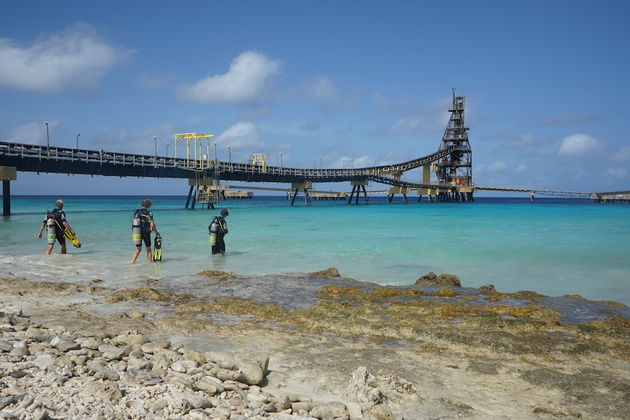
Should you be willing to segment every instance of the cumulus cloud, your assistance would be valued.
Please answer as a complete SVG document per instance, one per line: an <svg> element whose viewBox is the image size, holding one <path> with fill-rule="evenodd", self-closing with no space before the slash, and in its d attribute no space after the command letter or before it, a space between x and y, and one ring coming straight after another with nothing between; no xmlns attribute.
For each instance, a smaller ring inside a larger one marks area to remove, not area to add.
<svg viewBox="0 0 630 420"><path fill-rule="evenodd" d="M226 130L217 137L217 142L221 142L222 144L229 145L234 149L247 149L253 152L258 148L263 147L264 143L260 139L256 127L251 122L238 122Z"/></svg>
<svg viewBox="0 0 630 420"><path fill-rule="evenodd" d="M343 156L338 159L332 163L332 168L356 168L372 166L375 162L366 155L362 155L364 156L357 157Z"/></svg>
<svg viewBox="0 0 630 420"><path fill-rule="evenodd" d="M72 26L64 31L33 43L28 46L19 45L12 40L5 38L0 38L0 86L17 89L48 93L57 93L67 91L75 91L93 87L110 69L129 55L131 51L117 48L110 45L101 39L90 26L82 24Z"/></svg>
<svg viewBox="0 0 630 420"><path fill-rule="evenodd" d="M31 144L37 144L46 145L46 128L43 122L30 122L11 128L7 134L7 140L10 141ZM49 121L49 135L51 139L54 139L54 129L59 125L57 121Z"/></svg>
<svg viewBox="0 0 630 420"><path fill-rule="evenodd" d="M517 166L514 171L516 173L523 173L527 172L528 168L526 165L522 164L521 164Z"/></svg>
<svg viewBox="0 0 630 420"><path fill-rule="evenodd" d="M613 155L612 155L610 159L615 162L630 162L630 146L624 146L626 147L622 147Z"/></svg>
<svg viewBox="0 0 630 420"><path fill-rule="evenodd" d="M495 173L504 171L508 168L505 162L501 160L497 160L489 164L481 164L476 167L475 172L480 173Z"/></svg>
<svg viewBox="0 0 630 420"><path fill-rule="evenodd" d="M353 94L342 94L337 87L334 81L324 76L318 76L319 77L306 81L301 88L305 97L319 106L320 111L325 112L350 111L356 109L357 105Z"/></svg>
<svg viewBox="0 0 630 420"><path fill-rule="evenodd" d="M429 132L434 133L444 130L449 119L450 114L448 110L452 102L452 98L448 97L434 102L409 112L410 115L403 116L389 126L380 129L375 132L376 135L389 136L411 133Z"/></svg>
<svg viewBox="0 0 630 420"><path fill-rule="evenodd" d="M577 157L585 155L597 148L600 143L599 140L585 134L578 133L567 137L562 140L558 154L564 156L570 156Z"/></svg>
<svg viewBox="0 0 630 420"><path fill-rule="evenodd" d="M626 177L627 173L627 172L625 169L621 168L609 168L607 171L608 174L614 177L618 178L622 178Z"/></svg>
<svg viewBox="0 0 630 420"><path fill-rule="evenodd" d="M81 144L87 147L108 149L108 151L112 151L153 155L154 149L153 136L156 136L157 151L159 155L166 155L167 146L168 144L168 155L173 156L173 133L179 132L174 124L164 124L150 127L130 130L126 129L118 130L93 137L81 136ZM180 143L178 154L180 157L186 152Z"/></svg>
<svg viewBox="0 0 630 420"><path fill-rule="evenodd" d="M261 99L270 78L280 70L280 61L270 59L263 54L252 51L245 51L235 58L230 65L229 69L226 73L208 76L194 83L180 86L177 93L181 99L208 104L225 103L248 103Z"/></svg>

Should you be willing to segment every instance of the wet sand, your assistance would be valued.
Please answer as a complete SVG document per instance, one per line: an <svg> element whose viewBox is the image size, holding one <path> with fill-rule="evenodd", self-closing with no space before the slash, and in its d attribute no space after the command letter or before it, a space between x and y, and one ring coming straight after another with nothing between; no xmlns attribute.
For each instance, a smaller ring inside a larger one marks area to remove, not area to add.
<svg viewBox="0 0 630 420"><path fill-rule="evenodd" d="M475 418L626 418L630 408L630 309L615 302L591 302L577 296L549 298L530 291L506 294L487 286L477 289L461 288L455 275L423 276L415 286L384 287L343 278L333 269L317 273L268 276L241 276L234 273L200 272L198 290L180 291L166 280L147 279L145 288L115 290L98 280L82 285L64 282L34 282L18 279L0 279L0 308L2 312L0 414L20 418L60 418L111 417L164 418L178 417L201 418L394 418L398 419ZM165 343L157 353L152 352L150 343ZM237 362L223 359L236 356Z"/></svg>

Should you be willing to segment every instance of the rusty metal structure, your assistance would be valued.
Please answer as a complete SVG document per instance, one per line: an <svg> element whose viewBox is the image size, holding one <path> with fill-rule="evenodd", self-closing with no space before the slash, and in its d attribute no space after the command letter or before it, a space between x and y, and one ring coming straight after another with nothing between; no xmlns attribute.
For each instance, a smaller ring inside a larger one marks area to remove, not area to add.
<svg viewBox="0 0 630 420"><path fill-rule="evenodd" d="M453 88L452 105L449 111L451 115L440 144L439 151L455 148L453 152L449 154L435 163L435 173L439 184L452 185L459 188L455 191L439 192L438 197L438 201L472 201L473 197L472 168L472 152L468 136L468 132L469 128L465 126L465 97L455 95L455 90ZM466 187L471 188L470 192Z"/></svg>

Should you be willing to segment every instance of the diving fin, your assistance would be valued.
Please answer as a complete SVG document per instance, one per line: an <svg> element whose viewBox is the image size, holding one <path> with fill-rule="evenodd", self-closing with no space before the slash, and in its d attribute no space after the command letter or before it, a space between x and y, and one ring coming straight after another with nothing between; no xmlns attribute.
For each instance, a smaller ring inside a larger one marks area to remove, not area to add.
<svg viewBox="0 0 630 420"><path fill-rule="evenodd" d="M162 243L162 239L159 235L155 237L154 242L154 247L152 255L153 259L153 261L161 261L162 259L162 249L161 247Z"/></svg>
<svg viewBox="0 0 630 420"><path fill-rule="evenodd" d="M81 247L81 243L76 234L69 230L62 227L56 219L54 219L58 227L62 230L65 237L74 247L79 248Z"/></svg>

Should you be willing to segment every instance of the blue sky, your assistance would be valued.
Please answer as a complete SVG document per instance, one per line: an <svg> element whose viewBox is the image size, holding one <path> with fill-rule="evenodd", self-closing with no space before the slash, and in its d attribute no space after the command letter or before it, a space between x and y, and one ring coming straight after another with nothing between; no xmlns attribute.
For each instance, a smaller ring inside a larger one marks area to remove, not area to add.
<svg viewBox="0 0 630 420"><path fill-rule="evenodd" d="M284 166L314 167L362 166L408 160L437 150L446 123L452 86L466 98L476 185L541 187L585 191L630 190L630 134L624 129L630 70L630 3L626 1L461 1L444 2L398 1L226 1L147 2L95 1L31 2L3 2L0 18L0 140L46 144L44 121L49 121L52 145L73 146L79 131L81 147L153 154L153 135L158 138L159 154L172 153L175 132L216 133L220 159L227 159L227 144L232 146L233 160L246 161L249 153L266 152L274 164L282 152ZM186 180L145 180L20 173L11 190L17 194L183 194L187 191Z"/></svg>

